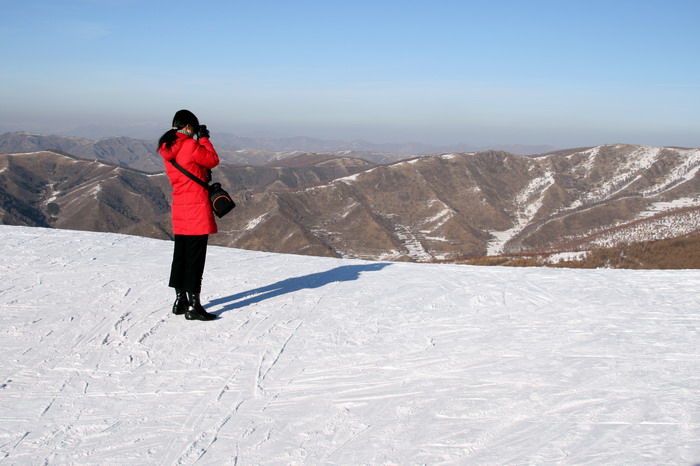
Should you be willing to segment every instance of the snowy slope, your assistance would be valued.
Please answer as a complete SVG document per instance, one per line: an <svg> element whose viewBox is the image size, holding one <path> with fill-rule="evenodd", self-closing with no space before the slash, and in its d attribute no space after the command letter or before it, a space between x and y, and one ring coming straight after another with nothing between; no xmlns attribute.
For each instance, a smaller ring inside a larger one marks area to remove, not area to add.
<svg viewBox="0 0 700 466"><path fill-rule="evenodd" d="M170 242L119 235L1 226L0 237L0 464L384 464L388 463L533 464L691 464L700 462L700 352L698 348L700 271L640 271L485 268L443 265L365 262L211 248L204 280L204 303L221 318L214 322L191 322L170 314L173 292L165 286L171 253Z"/></svg>

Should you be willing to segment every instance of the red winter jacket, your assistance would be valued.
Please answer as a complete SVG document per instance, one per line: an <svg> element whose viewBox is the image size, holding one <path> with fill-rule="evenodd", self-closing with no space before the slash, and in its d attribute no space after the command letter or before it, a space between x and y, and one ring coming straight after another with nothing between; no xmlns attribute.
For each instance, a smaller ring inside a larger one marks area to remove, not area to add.
<svg viewBox="0 0 700 466"><path fill-rule="evenodd" d="M173 235L202 235L218 233L207 190L186 176L171 164L170 160L174 159L183 167L205 182L207 169L211 169L218 165L220 159L208 138L201 138L197 140L178 131L176 140L169 150L164 144L159 148L159 152L163 158L166 172L173 189L172 218Z"/></svg>

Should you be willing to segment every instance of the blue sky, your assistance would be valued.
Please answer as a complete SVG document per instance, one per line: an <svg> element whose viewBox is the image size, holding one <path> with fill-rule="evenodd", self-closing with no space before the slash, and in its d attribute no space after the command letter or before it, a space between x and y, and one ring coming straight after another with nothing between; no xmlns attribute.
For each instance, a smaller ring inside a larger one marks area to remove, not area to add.
<svg viewBox="0 0 700 466"><path fill-rule="evenodd" d="M299 135L380 142L416 141L437 144L546 144L569 147L617 142L700 147L700 0L622 1L357 1L222 1L206 2L106 0L1 1L0 35L3 45L3 64L0 70L0 130L70 132L71 128L91 124L166 129L176 109L190 108L214 131L238 134Z"/></svg>

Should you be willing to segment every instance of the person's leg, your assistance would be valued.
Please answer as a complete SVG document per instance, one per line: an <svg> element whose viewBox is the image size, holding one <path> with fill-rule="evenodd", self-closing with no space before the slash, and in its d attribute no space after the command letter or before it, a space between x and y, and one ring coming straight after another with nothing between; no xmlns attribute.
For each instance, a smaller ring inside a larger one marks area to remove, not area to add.
<svg viewBox="0 0 700 466"><path fill-rule="evenodd" d="M184 314L188 307L188 299L184 290L184 282L186 262L186 237L181 235L175 235L173 258L170 275L169 286L175 288L176 294L176 299L173 305L172 312L177 315Z"/></svg>
<svg viewBox="0 0 700 466"><path fill-rule="evenodd" d="M187 236L186 253L186 266L184 272L184 287L185 291L193 293L200 293L201 289L203 273L205 264L208 240L208 235L199 235L195 236Z"/></svg>
<svg viewBox="0 0 700 466"><path fill-rule="evenodd" d="M208 235L200 236L189 236L187 246L187 266L185 274L185 289L188 294L189 308L185 314L186 319L191 320L213 320L218 317L214 314L208 313L202 306L200 300L200 296L203 273L206 259L206 254L208 239Z"/></svg>
<svg viewBox="0 0 700 466"><path fill-rule="evenodd" d="M174 249L170 275L169 286L176 289L184 289L185 283L185 279L187 248L187 236L181 235L175 235L174 240Z"/></svg>

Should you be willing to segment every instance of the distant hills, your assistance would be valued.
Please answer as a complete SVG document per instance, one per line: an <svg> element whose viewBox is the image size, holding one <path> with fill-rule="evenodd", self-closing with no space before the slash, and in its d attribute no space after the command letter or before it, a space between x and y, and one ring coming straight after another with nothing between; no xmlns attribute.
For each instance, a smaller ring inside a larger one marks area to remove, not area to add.
<svg viewBox="0 0 700 466"><path fill-rule="evenodd" d="M259 166L307 153L333 154L337 156L359 158L375 163L390 163L420 155L459 152L472 152L484 149L473 146L463 145L441 147L415 143L401 144L378 144L362 141L329 141L303 137L283 138L259 138L241 137L223 133L214 133L212 140L224 164L230 164ZM125 137L108 137L96 139L36 134L25 132L13 132L0 135L0 153L24 153L48 150L62 152L86 159L102 161L149 172L162 172L162 162L155 152L158 136L148 140ZM549 146L501 146L492 148L525 155L539 154L554 149Z"/></svg>
<svg viewBox="0 0 700 466"><path fill-rule="evenodd" d="M367 153L412 155L431 155L443 153L466 152L475 152L487 150L500 150L521 155L534 155L554 151L555 147L544 145L497 145L488 147L466 144L445 145L441 146L414 142L404 143L376 143L359 140L348 141L340 140L323 140L305 137L269 138L257 138L243 137L226 134L215 134L217 143L228 149L245 149L254 148L273 152L292 151L334 153L342 151L362 152Z"/></svg>
<svg viewBox="0 0 700 466"><path fill-rule="evenodd" d="M221 165L213 174L235 197L239 207L219 222L220 232L212 238L212 244L267 251L328 256L391 260L431 261L542 251L576 251L656 239L675 238L700 233L700 150L626 145L608 145L589 148L572 149L531 157L496 151L427 156L386 164L335 154L303 153L269 161L264 165ZM0 223L126 233L161 238L170 237L169 210L170 188L164 175L144 172L113 163L83 159L47 150L21 154L0 154Z"/></svg>
<svg viewBox="0 0 700 466"><path fill-rule="evenodd" d="M85 159L102 161L150 172L162 171L162 161L157 158L155 152L155 141L145 141L122 137L105 138L96 140L49 135L41 135L24 132L15 132L0 135L0 153L22 153L42 151L47 151L61 152Z"/></svg>
<svg viewBox="0 0 700 466"><path fill-rule="evenodd" d="M41 151L22 155L0 155L0 222L4 224L60 228L104 232L117 232L164 239L170 235L170 187L164 174L150 174L132 169L96 161L89 161L53 152Z"/></svg>
<svg viewBox="0 0 700 466"><path fill-rule="evenodd" d="M171 188L164 173L149 173L110 163L82 159L67 154L48 151L40 151L22 154L0 154L0 224L63 228L103 232L117 232L159 238L170 238L170 206ZM314 185L362 171L375 165L362 160L313 155L286 160L287 166L223 166L215 170L216 178L235 194L239 203L256 193L295 189Z"/></svg>

